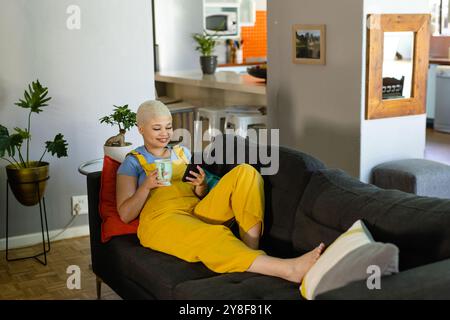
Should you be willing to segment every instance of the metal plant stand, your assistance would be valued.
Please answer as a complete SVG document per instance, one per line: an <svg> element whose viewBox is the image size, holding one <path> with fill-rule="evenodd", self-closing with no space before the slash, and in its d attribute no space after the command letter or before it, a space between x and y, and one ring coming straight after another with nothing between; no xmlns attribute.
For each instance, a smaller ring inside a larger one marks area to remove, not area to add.
<svg viewBox="0 0 450 320"><path fill-rule="evenodd" d="M47 266L47 254L50 250L50 243L48 227L45 201L45 197L40 198L39 183L49 180L49 177L45 178L45 179L33 182L28 182L23 184L28 184L35 183L36 185L35 191L36 190L39 201L39 207L41 224L42 238L43 252L30 256L11 259L8 257L9 251L8 245L9 231L9 187L10 187L8 178L7 180L6 193L6 261L15 261L28 259L33 258L42 264ZM47 237L47 242L48 250L46 247L44 233L44 225L43 216L45 220L45 225ZM43 261L37 257L44 255L44 261Z"/></svg>

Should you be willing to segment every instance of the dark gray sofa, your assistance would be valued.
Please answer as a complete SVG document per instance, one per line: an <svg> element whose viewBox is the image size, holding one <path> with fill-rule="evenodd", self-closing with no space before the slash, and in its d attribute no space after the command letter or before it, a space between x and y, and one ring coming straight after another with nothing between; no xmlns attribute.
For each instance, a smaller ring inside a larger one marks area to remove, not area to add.
<svg viewBox="0 0 450 320"><path fill-rule="evenodd" d="M321 162L306 154L280 146L280 170L275 176L264 176L266 200L265 233L260 246L269 254L281 257L294 257L312 249L322 241L328 245L357 220L363 219L376 241L395 243L400 249L400 274L382 278L380 290L368 290L365 281L356 282L339 289L324 293L317 299L450 299L450 200L420 197L394 190L383 190L371 185L362 183L339 170L327 169ZM92 261L93 272L98 276L98 289L102 280L124 299L246 299L296 300L301 298L297 285L278 278L249 273L215 274L200 263L187 263L177 258L142 247L135 235L117 236L104 245L100 240L101 221L98 211L100 172L88 174L89 217ZM214 165L207 168L222 176L235 165ZM255 164L256 169L260 169L261 165Z"/></svg>

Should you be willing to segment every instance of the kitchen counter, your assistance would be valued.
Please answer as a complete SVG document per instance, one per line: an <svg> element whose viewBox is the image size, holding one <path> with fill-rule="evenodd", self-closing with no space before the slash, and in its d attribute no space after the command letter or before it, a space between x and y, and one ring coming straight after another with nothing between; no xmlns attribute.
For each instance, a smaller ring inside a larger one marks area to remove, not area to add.
<svg viewBox="0 0 450 320"><path fill-rule="evenodd" d="M191 86L203 88L208 88L247 93L266 96L266 84L263 79L259 79L246 74L240 74L235 72L225 71L219 71L212 75L204 75L199 71L184 71L180 72L163 72L155 74L155 81L166 83Z"/></svg>
<svg viewBox="0 0 450 320"><path fill-rule="evenodd" d="M252 66L266 64L266 62L245 62L243 63L231 63L219 64L218 67L227 67L244 66Z"/></svg>
<svg viewBox="0 0 450 320"><path fill-rule="evenodd" d="M450 65L450 59L445 57L430 57L429 63L431 64L446 65Z"/></svg>

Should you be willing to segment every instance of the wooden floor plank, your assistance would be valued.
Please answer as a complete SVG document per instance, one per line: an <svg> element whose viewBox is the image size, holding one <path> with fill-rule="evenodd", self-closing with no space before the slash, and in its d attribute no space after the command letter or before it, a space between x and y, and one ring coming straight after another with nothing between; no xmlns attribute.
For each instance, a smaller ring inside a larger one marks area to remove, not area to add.
<svg viewBox="0 0 450 320"><path fill-rule="evenodd" d="M47 255L48 262L47 267L32 259L10 262L6 262L6 251L0 252L0 300L64 300L66 299L75 300L79 299L84 300L96 299L96 278L90 267L90 248L89 237L83 237L57 241L51 243L51 250ZM68 290L67 286L67 279L70 275L66 273L67 269L71 265L76 265L80 267L81 273L81 289ZM31 248L23 248L11 251L9 258L32 254L42 251L42 246L35 246ZM122 299L105 284L102 284L102 300L118 300Z"/></svg>
<svg viewBox="0 0 450 320"><path fill-rule="evenodd" d="M427 129L426 146L425 154L425 158L431 160L444 163L445 164L450 165L450 134L446 133L439 132L431 129Z"/></svg>

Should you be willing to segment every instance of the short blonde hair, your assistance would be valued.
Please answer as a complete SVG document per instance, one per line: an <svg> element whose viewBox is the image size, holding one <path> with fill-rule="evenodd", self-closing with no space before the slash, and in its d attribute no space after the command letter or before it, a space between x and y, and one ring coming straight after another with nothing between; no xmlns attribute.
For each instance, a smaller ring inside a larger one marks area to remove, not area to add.
<svg viewBox="0 0 450 320"><path fill-rule="evenodd" d="M165 116L172 117L170 111L166 105L161 102L157 100L150 100L146 101L139 106L136 116L137 125L140 126L144 125L150 118L154 117L158 117Z"/></svg>

